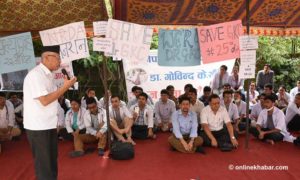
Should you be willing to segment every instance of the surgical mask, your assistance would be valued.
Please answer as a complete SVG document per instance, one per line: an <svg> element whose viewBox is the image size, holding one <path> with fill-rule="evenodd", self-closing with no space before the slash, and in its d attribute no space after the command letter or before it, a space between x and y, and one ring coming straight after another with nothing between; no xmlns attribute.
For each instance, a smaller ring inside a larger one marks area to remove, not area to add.
<svg viewBox="0 0 300 180"><path fill-rule="evenodd" d="M267 109L268 112L274 109L274 106L270 107L272 108Z"/></svg>

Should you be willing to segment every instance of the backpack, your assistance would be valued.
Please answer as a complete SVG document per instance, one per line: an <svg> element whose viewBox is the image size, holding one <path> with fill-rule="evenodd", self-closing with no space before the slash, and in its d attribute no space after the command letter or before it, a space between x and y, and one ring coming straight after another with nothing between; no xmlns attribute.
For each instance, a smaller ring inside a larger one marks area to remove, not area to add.
<svg viewBox="0 0 300 180"><path fill-rule="evenodd" d="M112 142L111 151L111 158L115 160L126 160L134 158L134 148L132 144L130 143L125 143L118 141L114 141Z"/></svg>

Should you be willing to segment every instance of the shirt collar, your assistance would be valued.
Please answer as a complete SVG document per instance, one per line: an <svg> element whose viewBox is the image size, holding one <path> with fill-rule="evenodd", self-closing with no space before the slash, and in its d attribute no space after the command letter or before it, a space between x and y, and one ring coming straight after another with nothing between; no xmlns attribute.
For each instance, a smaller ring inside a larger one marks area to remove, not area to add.
<svg viewBox="0 0 300 180"><path fill-rule="evenodd" d="M53 73L42 63L39 64L39 65L41 69L45 72L46 75L49 75Z"/></svg>

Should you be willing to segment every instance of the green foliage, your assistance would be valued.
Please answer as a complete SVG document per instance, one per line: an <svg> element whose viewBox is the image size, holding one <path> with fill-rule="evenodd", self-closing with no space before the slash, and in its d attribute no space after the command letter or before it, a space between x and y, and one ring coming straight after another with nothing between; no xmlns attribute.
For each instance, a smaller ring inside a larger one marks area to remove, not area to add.
<svg viewBox="0 0 300 180"><path fill-rule="evenodd" d="M259 47L257 50L257 71L262 69L265 63L271 64L271 69L273 69L275 73L275 84L276 88L282 84L286 86L289 90L290 89L295 86L296 82L300 76L300 70L299 72L300 64L300 56L296 54L300 49L294 49L297 51L293 53L292 45L292 41L300 43L300 38L280 37L269 37L263 36L259 38Z"/></svg>

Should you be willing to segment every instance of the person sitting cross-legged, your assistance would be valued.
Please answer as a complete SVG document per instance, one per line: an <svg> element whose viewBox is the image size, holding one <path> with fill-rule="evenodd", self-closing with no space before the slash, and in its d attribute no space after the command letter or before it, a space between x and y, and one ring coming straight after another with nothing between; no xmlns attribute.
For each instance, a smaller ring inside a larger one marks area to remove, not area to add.
<svg viewBox="0 0 300 180"><path fill-rule="evenodd" d="M201 131L200 134L204 141L204 146L207 146L218 147L223 151L230 151L233 147L237 147L238 146L238 142L234 134L233 125L232 127L231 121L225 107L221 106L220 105L220 98L217 94L212 94L209 99L209 106L207 106L202 110L201 117L201 124L204 131Z"/></svg>
<svg viewBox="0 0 300 180"><path fill-rule="evenodd" d="M87 143L97 143L98 145L98 155L103 157L104 153L104 149L106 145L107 135L107 119L105 110L97 106L97 102L95 98L93 97L88 97L86 100L87 107L88 109L85 114L84 117L84 124L86 128L86 134L79 134L78 142L77 140L75 146L76 151L75 151L69 155L71 155L71 157L76 157L84 155L84 144Z"/></svg>
<svg viewBox="0 0 300 180"><path fill-rule="evenodd" d="M174 111L175 113L176 109L174 101L170 100L169 97L168 91L166 89L162 89L160 95L161 93L161 98L155 104L154 110L155 114L155 123L158 127L158 129L164 132L168 131L172 128L172 124L171 117Z"/></svg>
<svg viewBox="0 0 300 180"><path fill-rule="evenodd" d="M118 141L124 142L128 142L132 144L133 145L135 145L135 142L131 139L132 133L131 128L133 124L132 114L129 111L126 106L121 104L120 97L117 95L112 95L111 98L111 105L109 109L110 116L111 120L110 119L111 124L110 125L114 134Z"/></svg>
<svg viewBox="0 0 300 180"><path fill-rule="evenodd" d="M204 152L201 146L203 144L203 140L202 138L198 136L197 132L198 128L198 124L197 117L196 113L191 111L190 108L190 99L187 97L183 97L179 99L180 106L179 110L174 112L172 116L173 133L169 138L168 140L171 146L176 150L180 152L187 153L193 153L197 151L198 152L204 153Z"/></svg>
<svg viewBox="0 0 300 180"><path fill-rule="evenodd" d="M299 93L297 94L296 94L294 99L293 102L290 102L286 112L286 121L287 127L289 131L300 131L300 93Z"/></svg>
<svg viewBox="0 0 300 180"><path fill-rule="evenodd" d="M265 141L273 145L275 142L282 141L284 137L285 134L287 134L286 127L285 118L284 114L281 110L274 106L275 102L275 98L271 95L267 95L264 99L264 103L265 109L260 112L256 125L256 128L250 128L250 133L257 138L263 141Z"/></svg>
<svg viewBox="0 0 300 180"><path fill-rule="evenodd" d="M151 138L155 139L157 137L156 136L153 131L154 122L153 119L153 110L151 106L147 104L148 95L145 93L141 93L138 97L138 103L132 106L131 105L130 111L132 112L133 116L134 123L132 127L132 137L135 139L144 139Z"/></svg>
<svg viewBox="0 0 300 180"><path fill-rule="evenodd" d="M7 99L6 101L5 93L1 92L0 93L0 141L8 141L12 139L14 137L20 136L21 134L21 130L17 127L15 125L15 116L13 106ZM0 154L1 152L1 143L0 145Z"/></svg>

